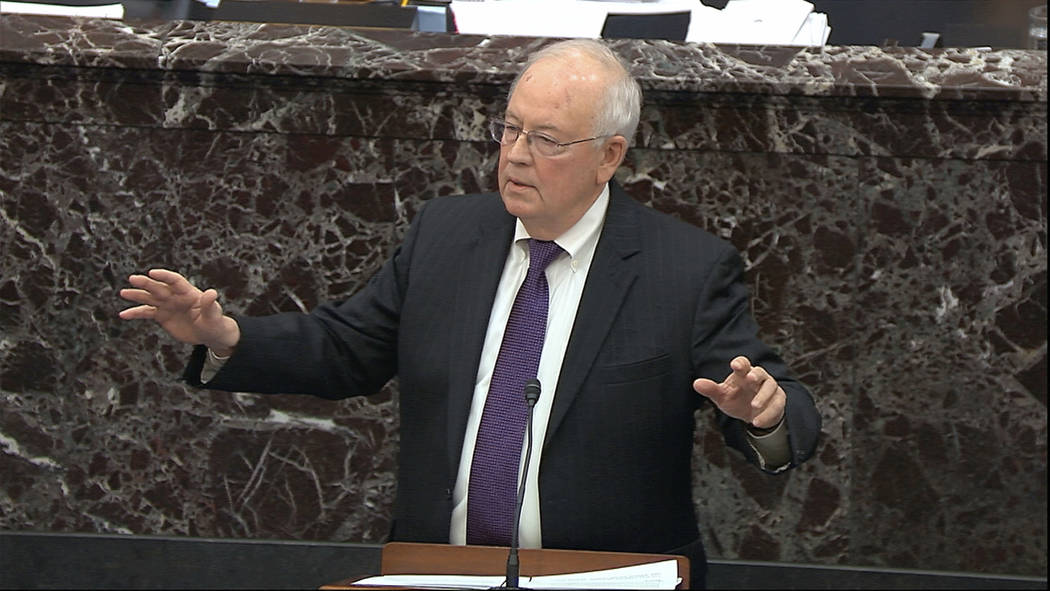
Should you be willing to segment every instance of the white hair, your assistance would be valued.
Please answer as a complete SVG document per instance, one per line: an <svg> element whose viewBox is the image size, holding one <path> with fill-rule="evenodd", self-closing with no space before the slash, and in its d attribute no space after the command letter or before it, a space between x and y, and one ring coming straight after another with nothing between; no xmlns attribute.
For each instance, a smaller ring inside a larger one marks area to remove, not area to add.
<svg viewBox="0 0 1050 591"><path fill-rule="evenodd" d="M640 86L631 74L627 65L611 50L604 44L598 41L589 39L573 39L546 46L532 55L512 83L508 97L512 95L525 72L535 63L548 58L566 58L580 55L592 59L612 74L612 82L604 91L596 116L594 135L599 136L607 136L620 135L626 138L629 146L633 139L639 122L642 94Z"/></svg>

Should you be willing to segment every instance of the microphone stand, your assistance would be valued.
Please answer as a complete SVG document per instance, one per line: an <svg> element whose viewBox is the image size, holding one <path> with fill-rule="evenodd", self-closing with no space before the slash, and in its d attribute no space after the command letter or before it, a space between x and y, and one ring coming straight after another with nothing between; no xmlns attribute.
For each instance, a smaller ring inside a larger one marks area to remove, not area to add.
<svg viewBox="0 0 1050 591"><path fill-rule="evenodd" d="M515 510L515 517L512 529L511 543L506 570L506 579L504 588L508 590L519 590L519 558L518 553L519 539L519 526L533 442L532 425L535 405L539 397L541 390L540 382L536 379L531 379L526 384L524 391L525 399L527 406L526 433L526 448L523 465L521 480L518 491Z"/></svg>

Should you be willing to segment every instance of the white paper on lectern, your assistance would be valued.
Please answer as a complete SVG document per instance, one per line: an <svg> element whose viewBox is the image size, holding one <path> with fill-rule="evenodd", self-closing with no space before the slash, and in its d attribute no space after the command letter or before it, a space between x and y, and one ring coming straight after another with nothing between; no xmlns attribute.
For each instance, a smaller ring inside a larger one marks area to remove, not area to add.
<svg viewBox="0 0 1050 591"><path fill-rule="evenodd" d="M677 560L668 560L619 568L558 575L550 575L520 578L519 583L524 587L536 589L674 589L681 581L677 572ZM356 581L354 586L388 586L429 589L488 589L502 585L504 576L428 575L384 575Z"/></svg>
<svg viewBox="0 0 1050 591"><path fill-rule="evenodd" d="M404 588L433 589L490 589L500 586L506 577L500 576L441 575L382 575L359 580L354 582L354 586L386 586Z"/></svg>
<svg viewBox="0 0 1050 591"><path fill-rule="evenodd" d="M662 561L604 570L567 574L530 577L526 586L536 589L674 589L682 581L678 576L677 560L672 559Z"/></svg>
<svg viewBox="0 0 1050 591"><path fill-rule="evenodd" d="M60 16L77 16L99 18L122 19L124 15L124 8L122 4L114 4L87 6L73 6L37 3L15 2L6 2L0 1L0 13L11 13Z"/></svg>

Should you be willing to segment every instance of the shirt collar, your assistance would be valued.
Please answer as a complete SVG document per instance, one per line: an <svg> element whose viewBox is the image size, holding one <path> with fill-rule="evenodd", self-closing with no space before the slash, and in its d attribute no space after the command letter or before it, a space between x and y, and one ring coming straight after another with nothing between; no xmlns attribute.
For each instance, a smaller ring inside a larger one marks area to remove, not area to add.
<svg viewBox="0 0 1050 591"><path fill-rule="evenodd" d="M574 259L590 243L595 242L600 231L607 210L610 194L609 184L607 182L596 200L578 221L564 233L553 241L569 254L570 259ZM531 238L520 219L517 219L515 225L514 243L527 250L527 246L522 241Z"/></svg>

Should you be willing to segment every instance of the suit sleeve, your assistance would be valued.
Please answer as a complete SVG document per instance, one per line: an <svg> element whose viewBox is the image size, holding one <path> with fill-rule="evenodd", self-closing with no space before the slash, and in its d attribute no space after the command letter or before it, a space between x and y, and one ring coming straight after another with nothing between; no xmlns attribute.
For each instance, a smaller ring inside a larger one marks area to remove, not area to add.
<svg viewBox="0 0 1050 591"><path fill-rule="evenodd" d="M736 356L743 355L749 358L753 365L761 366L777 380L787 395L785 418L791 450L790 468L798 465L814 454L821 427L821 420L809 390L792 377L784 361L758 337L758 327L750 313L748 289L745 281L743 264L738 253L728 246L723 255L713 267L700 299L694 322L694 365L699 376L722 382L730 372L729 363ZM756 451L748 444L745 433L746 424L715 409L717 420L727 444L743 453L749 462L761 467Z"/></svg>

